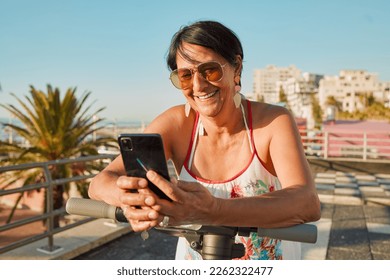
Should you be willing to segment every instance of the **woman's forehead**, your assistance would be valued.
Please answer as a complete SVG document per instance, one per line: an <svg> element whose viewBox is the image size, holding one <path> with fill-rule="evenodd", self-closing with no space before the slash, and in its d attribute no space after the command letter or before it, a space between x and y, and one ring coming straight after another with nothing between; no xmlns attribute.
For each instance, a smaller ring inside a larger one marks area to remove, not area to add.
<svg viewBox="0 0 390 280"><path fill-rule="evenodd" d="M183 42L177 52L176 57L176 61L178 65L186 64L190 64L197 65L202 62L214 60L215 61L219 61L221 60L221 56L211 49L198 45Z"/></svg>

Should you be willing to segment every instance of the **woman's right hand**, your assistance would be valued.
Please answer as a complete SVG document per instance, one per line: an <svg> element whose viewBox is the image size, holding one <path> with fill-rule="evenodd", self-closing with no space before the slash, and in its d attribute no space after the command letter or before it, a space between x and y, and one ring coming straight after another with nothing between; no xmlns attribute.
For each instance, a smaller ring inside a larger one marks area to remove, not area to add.
<svg viewBox="0 0 390 280"><path fill-rule="evenodd" d="M120 205L133 230L137 232L147 230L157 225L158 221L160 206L156 205L156 196L148 187L148 183L146 179L126 176L119 176L115 183L120 191L119 194Z"/></svg>

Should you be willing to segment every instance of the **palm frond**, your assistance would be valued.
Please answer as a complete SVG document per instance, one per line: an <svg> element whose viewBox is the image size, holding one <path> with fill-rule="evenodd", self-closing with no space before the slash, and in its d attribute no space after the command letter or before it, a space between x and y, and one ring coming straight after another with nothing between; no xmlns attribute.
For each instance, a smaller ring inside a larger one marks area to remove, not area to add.
<svg viewBox="0 0 390 280"><path fill-rule="evenodd" d="M8 111L20 121L23 125L9 124L3 124L30 144L21 146L15 143L8 143L0 141L0 152L9 154L9 157L0 161L2 165L49 161L86 155L96 155L99 146L103 145L116 148L116 140L110 137L100 137L94 140L92 135L102 128L101 124L103 119L95 117L103 111L104 107L91 111L94 102L87 104L92 92L85 92L79 99L76 95L76 88L68 88L62 98L60 90L48 84L45 92L30 86L29 94L23 100L12 94L19 106L8 104L0 104L0 106ZM69 164L51 166L50 169L52 178L66 178L75 174L90 174L102 169L102 161L98 161L91 163L85 163L83 169L77 169L75 165ZM23 178L27 181L35 180L43 176L43 170L13 173L14 179ZM85 182L76 183L81 194L86 194L87 186ZM54 191L62 192L63 190L68 191L69 185L65 184L60 186L56 186ZM10 183L12 179L0 177L0 183L7 179ZM62 195L58 195L58 199L62 199Z"/></svg>

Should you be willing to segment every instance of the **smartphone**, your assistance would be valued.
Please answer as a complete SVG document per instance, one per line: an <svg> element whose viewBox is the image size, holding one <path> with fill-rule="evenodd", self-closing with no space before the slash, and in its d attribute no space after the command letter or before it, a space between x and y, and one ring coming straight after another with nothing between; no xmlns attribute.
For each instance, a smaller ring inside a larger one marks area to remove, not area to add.
<svg viewBox="0 0 390 280"><path fill-rule="evenodd" d="M159 134L151 134L143 133L141 134L120 134L118 137L118 142L127 176L136 177L141 177L147 179L149 187L158 197L172 201L172 200L155 185L146 178L146 173L149 169L154 171L169 181L170 180L164 150L162 138Z"/></svg>

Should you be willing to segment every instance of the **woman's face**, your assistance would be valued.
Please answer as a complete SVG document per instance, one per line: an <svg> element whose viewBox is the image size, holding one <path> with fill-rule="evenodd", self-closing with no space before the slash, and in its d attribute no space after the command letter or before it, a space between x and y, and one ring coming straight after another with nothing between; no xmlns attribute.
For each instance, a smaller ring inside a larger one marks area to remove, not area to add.
<svg viewBox="0 0 390 280"><path fill-rule="evenodd" d="M233 99L235 83L234 84L235 68L227 62L222 56L207 48L197 45L186 43L182 43L183 49L187 56L191 57L192 61L187 61L178 54L176 60L178 69L185 68L195 69L195 67L201 63L212 61L216 61L225 66L223 68L223 76L221 80L217 82L210 82L203 78L197 71L193 73L192 82L192 86L186 89L182 89L183 93L193 109L197 111L202 115L210 117L215 117L225 106L229 104L233 107Z"/></svg>

